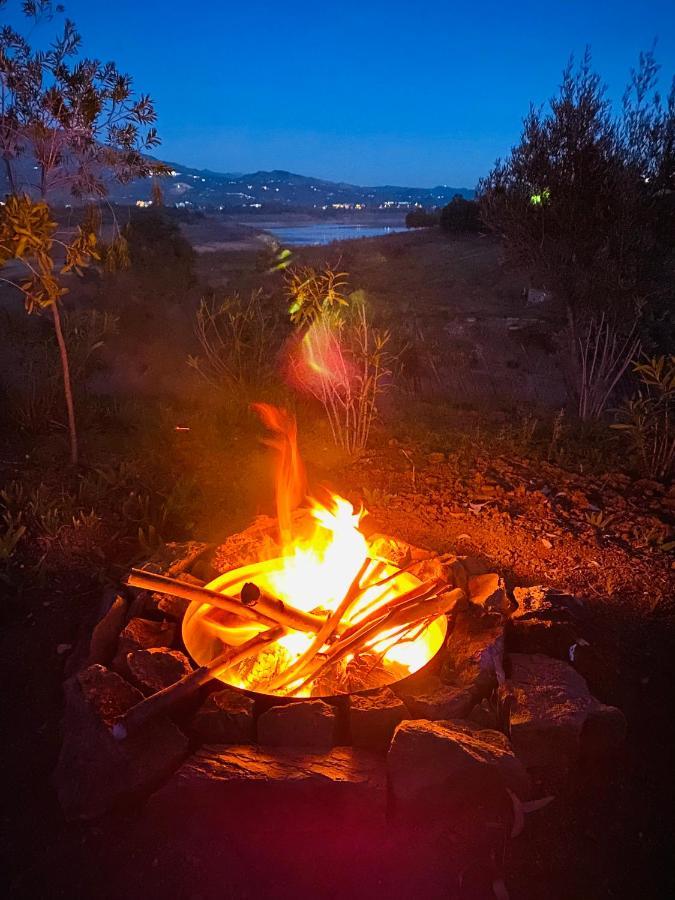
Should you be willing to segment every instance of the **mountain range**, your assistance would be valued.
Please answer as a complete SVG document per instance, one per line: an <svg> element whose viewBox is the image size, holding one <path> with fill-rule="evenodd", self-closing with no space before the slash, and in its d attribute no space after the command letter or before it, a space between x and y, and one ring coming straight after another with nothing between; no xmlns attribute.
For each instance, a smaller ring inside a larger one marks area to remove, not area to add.
<svg viewBox="0 0 675 900"><path fill-rule="evenodd" d="M457 194L468 199L474 196L474 190L445 186L418 188L387 185L368 187L304 176L281 170L263 171L247 174L221 173L193 168L176 163L167 163L171 174L160 180L165 204L196 209L257 210L276 212L285 210L396 209L406 210L416 206L429 207L444 206ZM113 203L142 205L151 199L151 179L137 179L127 184L109 183L109 198ZM29 185L34 179L34 159L27 153L14 164L18 185ZM74 202L63 190L52 198L59 202ZM7 180L3 169L0 175L0 193L7 193Z"/></svg>

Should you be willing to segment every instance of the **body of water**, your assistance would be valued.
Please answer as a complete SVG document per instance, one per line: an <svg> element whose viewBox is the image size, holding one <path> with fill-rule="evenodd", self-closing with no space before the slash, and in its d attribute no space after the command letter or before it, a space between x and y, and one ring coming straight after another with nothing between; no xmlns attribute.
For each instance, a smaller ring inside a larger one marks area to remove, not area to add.
<svg viewBox="0 0 675 900"><path fill-rule="evenodd" d="M371 237L376 237L408 230L405 226L376 226L337 224L315 224L289 226L271 227L266 228L282 245L293 246L324 245L337 241Z"/></svg>

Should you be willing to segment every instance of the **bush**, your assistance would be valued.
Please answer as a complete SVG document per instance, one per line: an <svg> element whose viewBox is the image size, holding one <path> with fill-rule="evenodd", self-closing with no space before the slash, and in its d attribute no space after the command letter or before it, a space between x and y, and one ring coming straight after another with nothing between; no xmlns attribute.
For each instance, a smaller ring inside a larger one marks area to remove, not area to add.
<svg viewBox="0 0 675 900"><path fill-rule="evenodd" d="M673 406L675 399L675 356L659 356L634 365L634 371L639 377L639 386L636 394L624 404L623 408L617 411L618 422L611 427L623 432L628 439L630 449L637 459L643 474L648 477L667 478L672 474L675 467L675 432L673 428Z"/></svg>
<svg viewBox="0 0 675 900"><path fill-rule="evenodd" d="M439 214L437 210L419 209L415 209L406 214L405 223L408 228L418 228L433 227L439 225Z"/></svg>
<svg viewBox="0 0 675 900"><path fill-rule="evenodd" d="M479 232L482 227L478 203L473 200L466 200L457 194L450 203L443 207L440 213L440 226L444 231L453 232Z"/></svg>
<svg viewBox="0 0 675 900"><path fill-rule="evenodd" d="M162 210L138 211L133 212L131 220L124 230L124 236L127 242L131 268L142 280L145 285L159 293L175 293L187 290L195 283L194 267L196 255L190 243L181 233L179 224Z"/></svg>

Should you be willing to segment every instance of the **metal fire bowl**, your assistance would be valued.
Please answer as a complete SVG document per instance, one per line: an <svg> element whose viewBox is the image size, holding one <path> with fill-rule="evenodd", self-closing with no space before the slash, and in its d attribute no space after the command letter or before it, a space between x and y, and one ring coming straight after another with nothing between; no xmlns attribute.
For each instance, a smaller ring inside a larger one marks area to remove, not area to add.
<svg viewBox="0 0 675 900"><path fill-rule="evenodd" d="M203 617L211 607L208 603L194 601L189 605L183 620L182 631L183 641L188 652L199 666L207 665L222 652L225 643L202 623ZM285 561L280 558L256 563L236 569L218 577L205 586L211 590L237 596L246 582L253 582L263 590L273 591L266 578L267 573L281 570ZM447 633L448 621L446 615L440 615L428 628L438 629L437 650L421 668L402 679L394 680L387 686L402 685L438 668ZM309 699L339 700L348 697L348 693L332 695L314 695L310 698L281 696L276 694L257 691L231 684L224 677L219 680L266 704L270 702L275 705ZM413 588L421 583L420 579L408 572L401 572L391 583L401 592ZM240 619L233 615L233 635L238 645L259 632L259 628L244 629ZM386 574L392 574L397 567L387 564ZM366 689L351 694L368 694L377 689Z"/></svg>

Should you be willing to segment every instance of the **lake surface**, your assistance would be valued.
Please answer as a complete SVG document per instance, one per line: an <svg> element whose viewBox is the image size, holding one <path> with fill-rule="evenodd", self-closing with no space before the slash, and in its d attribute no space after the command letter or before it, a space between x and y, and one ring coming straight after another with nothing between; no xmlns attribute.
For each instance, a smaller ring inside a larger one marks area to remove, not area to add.
<svg viewBox="0 0 675 900"><path fill-rule="evenodd" d="M306 225L267 227L265 230L272 234L281 244L291 246L325 245L335 241L349 240L361 238L376 237L409 230L404 226L378 226L331 224L315 224Z"/></svg>

